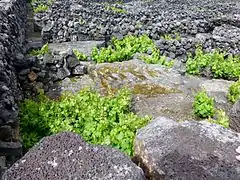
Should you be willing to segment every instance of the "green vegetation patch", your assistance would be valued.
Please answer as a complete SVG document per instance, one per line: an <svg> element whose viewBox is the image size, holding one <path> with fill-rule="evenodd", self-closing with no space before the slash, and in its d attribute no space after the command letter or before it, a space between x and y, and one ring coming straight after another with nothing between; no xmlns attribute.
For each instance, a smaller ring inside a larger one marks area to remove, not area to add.
<svg viewBox="0 0 240 180"><path fill-rule="evenodd" d="M138 129L146 125L150 119L149 117L141 118L130 111L131 98L131 94L128 90L124 89L119 90L117 94L106 96L105 97L94 91L87 89L85 89L74 95L70 94L63 95L57 100L52 100L43 95L38 96L38 101L28 99L23 102L20 107L21 109L20 113L21 131L25 149L28 149L41 139L42 137L64 131L71 131L79 134L88 142L94 144L110 145L111 146L119 149L129 155L133 155L133 142L137 129Z"/></svg>
<svg viewBox="0 0 240 180"><path fill-rule="evenodd" d="M106 5L105 8L106 10L111 11L115 13L122 13L126 14L127 12L125 9L116 7L114 6Z"/></svg>
<svg viewBox="0 0 240 180"><path fill-rule="evenodd" d="M167 66L172 66L174 62L168 62L166 58L162 56L160 56L160 53L153 41L147 35L137 36L129 35L122 38L124 39L119 39L113 38L110 45L108 47L99 49L95 48L93 50L91 56L92 59L98 63L111 62L119 62L127 60L132 59L135 53L147 53L148 51L152 51L151 56L149 57L142 57L143 60L147 63L159 64Z"/></svg>
<svg viewBox="0 0 240 180"><path fill-rule="evenodd" d="M31 4L33 8L33 12L36 13L41 13L46 12L49 8L54 2L54 0L49 0L45 1L39 0L31 0Z"/></svg>
<svg viewBox="0 0 240 180"><path fill-rule="evenodd" d="M201 118L204 118L213 117L213 116L215 112L214 103L214 99L208 96L206 92L204 91L199 91L195 96L193 106L194 114Z"/></svg>
<svg viewBox="0 0 240 180"><path fill-rule="evenodd" d="M240 99L240 78L239 80L231 84L230 88L229 86L229 91L227 95L228 98L230 102L234 103L238 100Z"/></svg>
<svg viewBox="0 0 240 180"><path fill-rule="evenodd" d="M32 56L37 56L41 55L42 56L46 54L50 53L49 48L49 46L47 42L46 44L42 46L42 48L37 50L33 50L30 52L28 53Z"/></svg>
<svg viewBox="0 0 240 180"><path fill-rule="evenodd" d="M195 75L199 75L205 70L210 70L210 71L214 77L215 78L234 79L239 77L240 75L240 57L237 56L235 57L231 55L227 57L226 53L222 53L218 50L213 51L215 52L209 53L204 53L201 47L196 48L195 56L193 58L190 54L187 60L186 67L186 69L187 73Z"/></svg>
<svg viewBox="0 0 240 180"><path fill-rule="evenodd" d="M86 56L88 55L83 54L85 53L80 52L76 49L73 49L73 52L79 61L86 61L88 57Z"/></svg>
<svg viewBox="0 0 240 180"><path fill-rule="evenodd" d="M215 119L211 118L208 119L209 122L212 123L220 125L226 128L229 128L229 118L224 110L216 110L216 114L215 117L216 115Z"/></svg>
<svg viewBox="0 0 240 180"><path fill-rule="evenodd" d="M206 92L204 91L200 91L196 94L195 99L193 105L194 114L199 117L202 118L207 118L207 120L208 122L220 125L226 128L229 128L229 119L225 111L221 109L215 109L214 100L214 98L208 96Z"/></svg>

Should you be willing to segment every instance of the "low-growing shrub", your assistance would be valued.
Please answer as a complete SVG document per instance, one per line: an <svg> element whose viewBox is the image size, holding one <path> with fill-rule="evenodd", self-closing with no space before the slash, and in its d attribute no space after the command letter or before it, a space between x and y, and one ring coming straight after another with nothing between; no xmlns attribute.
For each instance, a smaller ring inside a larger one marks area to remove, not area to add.
<svg viewBox="0 0 240 180"><path fill-rule="evenodd" d="M155 48L154 47L152 54L150 55L145 55L141 56L141 59L147 63L148 64L158 64L163 65L167 67L172 67L174 63L174 60L169 60L168 61L166 56L161 56L159 50Z"/></svg>
<svg viewBox="0 0 240 180"><path fill-rule="evenodd" d="M73 49L73 52L79 61L86 61L88 57L86 56L88 55L83 54L83 53L78 51L77 49Z"/></svg>
<svg viewBox="0 0 240 180"><path fill-rule="evenodd" d="M231 84L230 88L229 86L229 91L227 95L228 98L230 102L235 103L239 98L240 100L240 78L239 80Z"/></svg>
<svg viewBox="0 0 240 180"><path fill-rule="evenodd" d="M124 14L128 12L124 9L112 6L108 5L104 7L106 8L104 9L109 10L115 13L124 13Z"/></svg>
<svg viewBox="0 0 240 180"><path fill-rule="evenodd" d="M218 124L226 128L229 128L229 119L225 111L223 110L216 110L215 117L216 115L215 119L211 118L210 118L207 120L211 123Z"/></svg>
<svg viewBox="0 0 240 180"><path fill-rule="evenodd" d="M194 114L201 118L204 118L213 117L213 116L215 112L214 103L214 99L210 97L208 97L207 93L204 91L199 91L195 96L193 106Z"/></svg>
<svg viewBox="0 0 240 180"><path fill-rule="evenodd" d="M171 61L172 62L166 60L166 57L160 55L160 51L157 48L153 41L147 35L137 36L129 35L120 40L115 38L113 38L111 42L112 44L105 48L101 48L101 49L94 48L91 55L91 58L98 63L109 62L124 61L133 58L134 54L137 53L147 53L148 51L152 51L152 53L150 57L144 56L141 58L147 63L152 63L170 66L174 63Z"/></svg>
<svg viewBox="0 0 240 180"><path fill-rule="evenodd" d="M150 119L149 117L141 118L130 111L131 95L129 91L125 89L120 90L116 95L102 96L98 93L89 89L85 89L74 95L72 94L67 94L63 95L57 100L52 100L43 95L39 96L38 101L28 100L21 104L20 119L22 136L25 148L29 148L39 141L42 137L64 131L71 131L79 134L88 142L95 144L109 145L117 148L131 156L133 152L133 141L137 130L147 124Z"/></svg>
<svg viewBox="0 0 240 180"><path fill-rule="evenodd" d="M50 8L46 5L42 4L38 5L37 7L33 8L34 13L40 13L45 12Z"/></svg>
<svg viewBox="0 0 240 180"><path fill-rule="evenodd" d="M33 50L30 52L28 53L32 56L37 56L42 55L43 56L45 54L50 53L49 48L49 46L47 42L46 44L42 46L42 48L37 50Z"/></svg>
<svg viewBox="0 0 240 180"><path fill-rule="evenodd" d="M211 53L204 53L201 47L198 47L195 52L195 56L189 55L187 61L186 65L186 69L187 73L195 75L199 75L205 70L209 69L211 72L214 78L220 78L229 79L238 78L240 75L240 58L236 56L237 57L231 56L232 55L226 57L226 54L221 52L217 50Z"/></svg>

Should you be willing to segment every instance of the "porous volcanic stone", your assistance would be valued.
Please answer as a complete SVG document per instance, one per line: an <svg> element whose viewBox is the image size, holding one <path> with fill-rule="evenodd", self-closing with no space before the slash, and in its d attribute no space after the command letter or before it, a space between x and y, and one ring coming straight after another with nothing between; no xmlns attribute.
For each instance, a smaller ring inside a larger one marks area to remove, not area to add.
<svg viewBox="0 0 240 180"><path fill-rule="evenodd" d="M136 160L141 163L151 180L157 180L162 179L167 180L171 179L192 180L233 180L240 179L239 162L236 158L236 150L240 143L240 134L233 132L218 125L207 123L209 122L201 122L187 121L179 123L164 117L158 117L145 127L141 129L137 132L135 143L135 152Z"/></svg>
<svg viewBox="0 0 240 180"><path fill-rule="evenodd" d="M12 167L5 172L3 176L3 180L18 180L16 179L27 180L33 179L44 180L49 179L53 180L66 179L89 180L139 180L144 180L145 178L142 170L131 161L130 158L117 150L107 147L90 145L83 141L79 135L69 132L64 132L53 136L45 137L21 159L15 163Z"/></svg>
<svg viewBox="0 0 240 180"><path fill-rule="evenodd" d="M237 132L240 132L240 100L238 100L233 106L231 110L230 111L230 116L229 114L230 120L230 127Z"/></svg>

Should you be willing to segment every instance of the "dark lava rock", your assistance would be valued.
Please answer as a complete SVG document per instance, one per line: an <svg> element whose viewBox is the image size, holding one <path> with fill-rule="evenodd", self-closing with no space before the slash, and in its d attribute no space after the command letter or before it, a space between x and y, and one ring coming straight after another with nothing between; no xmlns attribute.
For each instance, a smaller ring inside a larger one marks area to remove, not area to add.
<svg viewBox="0 0 240 180"><path fill-rule="evenodd" d="M230 128L236 131L236 132L240 132L240 100L238 100L233 106L231 110L230 111L230 116L229 114L230 120Z"/></svg>
<svg viewBox="0 0 240 180"><path fill-rule="evenodd" d="M18 161L9 169L3 174L3 180L14 180L18 179L25 180L35 179L42 180L50 179L52 180L67 179L90 180L140 180L144 180L145 178L142 170L131 161L130 158L115 149L107 147L91 145L84 142L79 135L69 132L65 132L52 136L46 137L26 154L23 158Z"/></svg>
<svg viewBox="0 0 240 180"><path fill-rule="evenodd" d="M135 158L142 166L150 178L152 180L166 179L199 180L233 180L240 179L239 162L236 158L237 153L235 152L240 143L240 134L233 132L218 125L207 123L209 122L201 122L187 121L179 123L164 117L159 117L143 128L138 131L135 142Z"/></svg>
<svg viewBox="0 0 240 180"><path fill-rule="evenodd" d="M79 66L74 67L72 71L72 74L75 75L83 75L87 73L87 68L86 67L82 65L77 65Z"/></svg>

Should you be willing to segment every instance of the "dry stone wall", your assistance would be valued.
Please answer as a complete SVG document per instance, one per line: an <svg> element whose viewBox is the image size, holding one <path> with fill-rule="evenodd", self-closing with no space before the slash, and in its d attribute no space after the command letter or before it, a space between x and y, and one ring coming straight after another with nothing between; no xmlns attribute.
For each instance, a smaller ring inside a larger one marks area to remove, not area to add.
<svg viewBox="0 0 240 180"><path fill-rule="evenodd" d="M22 99L22 95L20 87L18 82L16 73L19 69L25 65L24 60L24 49L23 49L25 41L25 29L26 13L27 13L25 0L0 0L0 63L0 156L2 160L11 155L19 155L20 153L21 146L18 140L18 107L17 105L18 101Z"/></svg>

